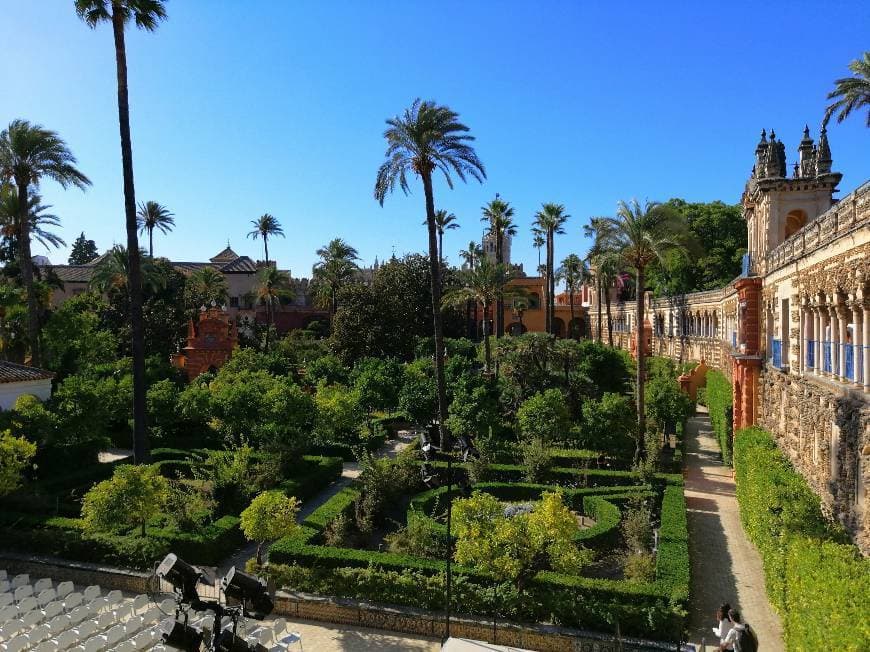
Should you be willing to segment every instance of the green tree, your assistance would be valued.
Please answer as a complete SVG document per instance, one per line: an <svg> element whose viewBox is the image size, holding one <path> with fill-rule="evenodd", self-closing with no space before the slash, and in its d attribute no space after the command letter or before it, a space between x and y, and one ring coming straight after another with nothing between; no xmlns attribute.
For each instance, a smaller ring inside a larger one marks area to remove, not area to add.
<svg viewBox="0 0 870 652"><path fill-rule="evenodd" d="M496 302L507 294L512 296L516 292L510 292L509 285L511 275L504 264L494 263L487 257L483 257L477 264L474 269L464 270L460 275L463 286L449 291L443 296L442 303L445 307L451 306L456 307L464 306L469 302L482 304L484 316L488 315L490 307ZM491 364L491 354L489 328L484 327L485 372L490 374Z"/></svg>
<svg viewBox="0 0 870 652"><path fill-rule="evenodd" d="M565 504L561 492L545 492L532 510L510 515L503 504L490 494L475 492L470 498L457 500L453 503L453 519L456 534L455 559L458 563L479 569L498 580L512 582L520 592L539 571L551 569L557 572L576 575L591 558L587 551L579 547L574 541L578 526L576 518Z"/></svg>
<svg viewBox="0 0 870 652"><path fill-rule="evenodd" d="M274 327L274 309L283 302L292 300L293 296L292 282L289 274L268 264L257 272L257 285L255 291L256 301L266 306L267 314L267 326L265 348L268 352L270 344L270 334Z"/></svg>
<svg viewBox="0 0 870 652"><path fill-rule="evenodd" d="M84 232L81 232L80 236L74 241L68 261L69 265L83 265L89 263L99 256L96 244L94 240L86 239Z"/></svg>
<svg viewBox="0 0 870 652"><path fill-rule="evenodd" d="M102 259L95 267L90 286L101 293L106 295L118 292L124 295L129 295L130 283L130 259L125 248L121 245L115 245ZM165 284L165 278L159 274L159 269L152 260L144 260L140 268L142 280L142 286L150 291L154 291ZM144 257L144 251L140 252Z"/></svg>
<svg viewBox="0 0 870 652"><path fill-rule="evenodd" d="M321 384L347 384L349 380L349 371L339 358L333 355L323 355L312 361L306 366L303 381L306 386L314 388Z"/></svg>
<svg viewBox="0 0 870 652"><path fill-rule="evenodd" d="M634 406L629 398L624 395L606 392L600 400L590 399L584 405L580 434L577 443L580 447L598 451L605 451L618 456L631 451L634 440L635 419Z"/></svg>
<svg viewBox="0 0 870 652"><path fill-rule="evenodd" d="M405 365L402 387L399 393L399 407L413 423L425 426L432 423L437 413L437 388L434 377L434 365L430 359L419 359Z"/></svg>
<svg viewBox="0 0 870 652"><path fill-rule="evenodd" d="M203 306L208 307L212 305L222 306L226 304L229 290L227 281L224 275L213 267L207 266L193 272L186 280L184 288L184 305L191 314L197 314Z"/></svg>
<svg viewBox="0 0 870 652"><path fill-rule="evenodd" d="M147 231L149 240L149 256L153 257L153 233L156 228L165 234L170 232L174 226L174 214L169 211L165 206L157 202L148 200L147 202L140 202L137 213L137 222L140 234Z"/></svg>
<svg viewBox="0 0 870 652"><path fill-rule="evenodd" d="M870 128L870 51L866 51L861 58L854 60L848 65L853 76L839 79L835 81L835 89L828 94L827 98L836 100L827 108L823 122L823 125L827 124L831 116L838 111L837 122L841 124L852 112L868 107L866 124Z"/></svg>
<svg viewBox="0 0 870 652"><path fill-rule="evenodd" d="M435 374L437 393L437 415L441 444L449 444L442 426L447 416L447 400L444 370L444 348L441 309L441 267L438 256L436 217L432 175L437 170L443 173L448 184L452 188L451 172L464 181L468 175L481 182L485 176L484 166L470 144L475 139L467 133L470 129L458 120L458 114L447 107L417 99L402 115L387 120L388 127L384 134L387 144L384 162L378 170L374 194L381 205L397 184L407 194L410 190L407 177L410 172L420 177L424 190L428 236L433 328L435 343Z"/></svg>
<svg viewBox="0 0 870 652"><path fill-rule="evenodd" d="M37 187L43 178L52 179L64 188L71 185L83 189L90 185L90 180L75 167L77 161L63 140L54 132L24 120L15 119L0 134L0 180L11 180L15 185L18 198L18 260L27 300L28 334L32 364L40 365L39 334L39 304L34 279L31 248L31 187Z"/></svg>
<svg viewBox="0 0 870 652"><path fill-rule="evenodd" d="M483 215L481 219L489 225L489 234L495 241L495 263L504 265L504 243L506 236L514 236L518 232L513 221L514 209L496 193L496 197L482 208ZM495 305L496 318L495 323L495 333L497 338L501 338L504 333L504 298L499 291L496 298Z"/></svg>
<svg viewBox="0 0 870 652"><path fill-rule="evenodd" d="M610 223L606 217L591 217L588 224L583 225L584 237L591 239L592 243L587 254L587 260L592 268L596 292L597 320L597 341L602 342L603 323L602 312L603 296L606 300L609 312L610 303L610 290L611 286L606 284L607 280L601 269L604 260L613 259L614 247ZM612 335L609 342L612 347Z"/></svg>
<svg viewBox="0 0 870 652"><path fill-rule="evenodd" d="M575 339L579 339L582 334L577 327L575 320L575 312L574 295L587 280L589 275L588 271L584 262L575 254L571 254L562 261L560 268L556 271L556 277L564 281L569 298L570 312L570 321L568 329L568 337Z"/></svg>
<svg viewBox="0 0 870 652"><path fill-rule="evenodd" d="M125 26L132 19L139 28L152 32L166 16L163 0L75 0L75 7L78 15L91 29L104 22L112 23L116 64L119 125L121 146L127 252L129 259L129 284L131 331L131 344L133 363L133 381L134 459L136 463L147 463L150 458L150 447L147 434L146 415L145 354L141 261L141 255L138 241L131 133L130 129L127 63L125 40Z"/></svg>
<svg viewBox="0 0 870 652"><path fill-rule="evenodd" d="M255 239L260 238L263 240L265 261L268 267L269 260L268 245L268 240L277 236L284 237L284 233L279 221L275 217L267 213L250 222L254 228L248 233L248 237Z"/></svg>
<svg viewBox="0 0 870 652"><path fill-rule="evenodd" d="M446 230L454 230L459 228L459 224L456 221L456 215L447 211L442 209L436 211L435 218L436 226L438 237L438 256L439 264L443 264L443 237Z"/></svg>
<svg viewBox="0 0 870 652"><path fill-rule="evenodd" d="M369 413L377 410L390 411L397 407L399 392L401 388L403 370L401 365L393 359L363 358L358 361L353 370L352 375L354 389L358 393L360 402Z"/></svg>
<svg viewBox="0 0 870 652"><path fill-rule="evenodd" d="M47 213L51 206L42 204L40 195L31 189L28 201L29 229L31 239L35 240L47 249L51 247L57 248L66 244L64 240L54 232L49 231L47 227L61 227L59 216ZM17 194L11 185L0 186L0 229L9 252L8 259L11 261L15 259L15 252L18 248L19 230L19 207Z"/></svg>
<svg viewBox="0 0 870 652"><path fill-rule="evenodd" d="M320 385L315 395L315 404L317 412L314 432L318 441L322 443L356 443L359 439L360 432L365 419L364 411L359 399L359 395L355 390L339 385Z"/></svg>
<svg viewBox="0 0 870 652"><path fill-rule="evenodd" d="M272 540L293 535L301 527L295 522L301 504L295 497L288 497L280 491L269 491L261 493L252 500L250 505L240 514L241 521L240 526L246 538L257 543L257 553L256 560L258 564L262 564L262 548L266 541Z"/></svg>
<svg viewBox="0 0 870 652"><path fill-rule="evenodd" d="M169 497L170 485L168 480L161 476L157 468L149 465L122 465L117 467L112 477L97 484L85 494L82 504L82 518L85 529L91 532L121 532L138 527L141 536L145 536L147 523L162 513Z"/></svg>
<svg viewBox="0 0 870 652"><path fill-rule="evenodd" d="M58 381L72 374L79 373L93 365L107 363L117 359L120 343L117 335L107 328L101 317L108 310L108 306L102 298L94 293L88 292L70 298L50 314L42 332L43 356L46 367L56 372Z"/></svg>
<svg viewBox="0 0 870 652"><path fill-rule="evenodd" d="M692 401L680 388L678 383L674 377L659 376L650 378L645 388L646 395L645 399L648 417L661 432L669 424L674 426L685 421L691 413L694 407Z"/></svg>
<svg viewBox="0 0 870 652"><path fill-rule="evenodd" d="M479 381L479 376L471 376L465 375L452 388L453 399L450 404L448 412L447 426L452 433L463 434L473 438L484 438L488 436L490 428L499 423L499 409L496 390L488 384Z"/></svg>
<svg viewBox="0 0 870 652"><path fill-rule="evenodd" d="M36 453L36 445L22 437L16 437L7 431L0 434L0 498L14 491L20 486L23 473L30 467L32 460Z"/></svg>
<svg viewBox="0 0 870 652"><path fill-rule="evenodd" d="M554 335L555 278L554 265L554 241L555 235L564 233L563 227L569 216L565 211L564 205L552 203L544 203L541 210L536 213L535 217L534 228L544 233L546 238L546 276L547 282L546 331Z"/></svg>
<svg viewBox="0 0 870 652"><path fill-rule="evenodd" d="M648 201L643 207L636 199L628 203L620 200L616 217L607 219L612 235L614 247L619 253L626 266L632 268L636 275L636 306L635 312L636 336L635 347L637 364L636 379L636 393L638 426L635 457L640 459L644 453L645 422L646 418L644 385L646 378L646 352L644 338L644 293L646 286L645 274L648 266L663 257L667 252L684 248L682 242L687 230L686 221L672 207Z"/></svg>
<svg viewBox="0 0 870 652"><path fill-rule="evenodd" d="M339 238L335 238L325 246L318 249L316 253L320 257L320 261L315 264L313 270L313 282L315 295L319 304L328 306L330 313L330 318L334 317L337 307L337 299L340 289L357 276L359 269L356 263L359 258L357 250Z"/></svg>
<svg viewBox="0 0 870 652"><path fill-rule="evenodd" d="M547 445L565 438L568 434L571 425L570 414L563 393L556 389L549 389L543 392L539 392L524 401L517 412L517 417L521 436L528 440L536 440Z"/></svg>

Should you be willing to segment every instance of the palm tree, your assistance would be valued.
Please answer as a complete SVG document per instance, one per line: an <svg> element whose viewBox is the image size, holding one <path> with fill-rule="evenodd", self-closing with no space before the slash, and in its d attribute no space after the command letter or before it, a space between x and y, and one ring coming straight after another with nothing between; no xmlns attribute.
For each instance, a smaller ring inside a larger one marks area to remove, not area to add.
<svg viewBox="0 0 870 652"><path fill-rule="evenodd" d="M211 266L207 266L199 269L190 274L185 283L185 298L189 309L194 313L203 306L207 306L213 303L217 305L225 305L229 292L227 280L223 274Z"/></svg>
<svg viewBox="0 0 870 652"><path fill-rule="evenodd" d="M602 256L613 253L613 247L611 227L607 217L591 217L588 224L583 226L584 236L593 240L587 255L588 262L594 270L594 278L595 282L598 325L597 332L597 342L602 342L603 323L602 312L602 295L608 307L608 316L610 304L610 285L606 285L601 268ZM612 347L612 336L610 342Z"/></svg>
<svg viewBox="0 0 870 652"><path fill-rule="evenodd" d="M258 283L255 293L257 301L265 305L267 310L267 326L265 342L265 349L269 351L271 331L274 327L274 307L285 301L292 299L293 295L291 278L286 272L278 270L275 266L270 266L261 267L257 274Z"/></svg>
<svg viewBox="0 0 870 652"><path fill-rule="evenodd" d="M488 223L490 236L495 239L495 263L504 264L504 240L506 236L514 236L518 232L513 222L514 210L507 202L503 201L497 193L495 198L482 208L483 215L481 220ZM504 329L504 298L498 297L496 301L495 333L497 338L503 337Z"/></svg>
<svg viewBox="0 0 870 652"><path fill-rule="evenodd" d="M541 250L546 243L546 239L543 233L539 229L532 227L533 239L533 247L537 249L538 255L538 268L542 267L541 266Z"/></svg>
<svg viewBox="0 0 870 652"><path fill-rule="evenodd" d="M500 297L509 296L520 293L520 290L510 288L511 273L504 264L495 263L488 257L483 257L474 269L465 270L461 271L462 286L446 293L442 300L442 307L449 307L460 306L471 301L482 304L484 319L489 312L490 306ZM491 353L489 328L484 327L485 372L490 374L491 364Z"/></svg>
<svg viewBox="0 0 870 652"><path fill-rule="evenodd" d="M644 387L646 372L646 352L644 338L644 296L646 268L656 260L662 260L667 252L675 249L683 251L684 247L681 240L685 235L688 228L684 218L669 205L647 201L643 207L636 199L629 202L619 201L616 217L605 218L613 247L619 254L624 264L634 270L636 275L636 316L635 320L637 373L636 382L636 394L638 426L635 459L640 459L644 453L645 418L644 405Z"/></svg>
<svg viewBox="0 0 870 652"><path fill-rule="evenodd" d="M467 267L473 271L477 263L483 256L483 249L479 244L474 241L470 241L467 249L461 250L459 254ZM478 326L478 303L469 301L466 306L466 323L472 324L469 328L469 336L475 340L479 337Z"/></svg>
<svg viewBox="0 0 870 652"><path fill-rule="evenodd" d="M850 62L849 67L854 76L842 78L835 81L835 89L827 95L828 99L838 99L827 108L824 119L822 124L827 124L831 116L838 111L837 122L842 122L854 111L868 107L867 124L870 128L870 51L863 52L863 57Z"/></svg>
<svg viewBox="0 0 870 652"><path fill-rule="evenodd" d="M313 279L315 287L315 292L321 305L328 305L330 310L330 317L334 317L337 307L337 297L340 289L356 276L359 270L356 262L359 258L357 250L339 238L335 238L316 252L321 259L313 268Z"/></svg>
<svg viewBox="0 0 870 652"><path fill-rule="evenodd" d="M130 263L130 258L125 247L121 245L116 245L96 264L90 283L91 287L103 294L108 294L114 292L122 292L129 293L131 284ZM160 270L153 263L153 259L146 257L144 250L139 252L142 259L141 270L143 288L153 293L165 285L166 280Z"/></svg>
<svg viewBox="0 0 870 652"><path fill-rule="evenodd" d="M37 366L40 362L39 347L39 308L34 286L30 230L31 186L38 187L42 178L46 177L55 181L65 188L71 185L83 189L90 185L90 180L75 167L76 160L64 141L54 132L24 120L12 120L8 128L0 132L0 180L13 182L17 190L18 200L18 253L22 279L27 299L28 329L32 363Z"/></svg>
<svg viewBox="0 0 870 652"><path fill-rule="evenodd" d="M621 261L618 252L606 249L596 257L596 268L598 276L601 280L602 287L605 288L604 297L607 324L608 342L609 346L613 347L613 330L611 308L611 288L615 288L618 293L622 291L627 275L621 272Z"/></svg>
<svg viewBox="0 0 870 652"><path fill-rule="evenodd" d="M31 237L47 248L51 247L58 248L66 245L65 241L55 233L49 231L44 227L57 227L61 226L59 217L45 212L52 206L41 204L41 196L31 190L28 202L29 226ZM0 188L0 231L10 247L10 252L14 252L18 245L19 234L18 217L19 208L17 194L10 188Z"/></svg>
<svg viewBox="0 0 870 652"><path fill-rule="evenodd" d="M568 331L569 336L579 340L579 333L575 333L574 328L575 315L574 294L588 278L588 271L583 260L579 258L576 254L571 254L562 261L560 268L556 272L557 277L564 280L569 297L570 313L570 319Z"/></svg>
<svg viewBox="0 0 870 652"><path fill-rule="evenodd" d="M113 31L116 67L118 111L121 147L127 251L129 256L129 283L133 388L133 434L134 464L150 462L150 448L146 426L146 393L142 283L143 279L140 247L138 241L132 148L129 114L129 102L125 31L126 24L132 19L139 28L152 32L166 16L163 0L74 0L77 15L90 27L94 28L101 23L110 21Z"/></svg>
<svg viewBox="0 0 870 652"><path fill-rule="evenodd" d="M248 237L253 239L262 238L264 245L265 263L269 264L268 242L268 238L277 236L284 237L284 233L278 219L267 213L250 222L254 226L253 230L248 233Z"/></svg>
<svg viewBox="0 0 870 652"><path fill-rule="evenodd" d="M552 203L544 203L541 210L536 213L534 227L546 235L546 268L547 288L546 329L548 333L554 334L555 277L554 270L554 234L564 234L563 225L570 216L565 211L564 205Z"/></svg>
<svg viewBox="0 0 870 652"><path fill-rule="evenodd" d="M449 213L445 210L441 209L436 211L436 228L438 235L439 262L443 263L443 238L445 230L454 230L460 228L458 223L456 223L457 218L453 213ZM424 225L426 224L424 220Z"/></svg>
<svg viewBox="0 0 870 652"><path fill-rule="evenodd" d="M377 173L374 195L381 205L397 184L407 194L410 190L408 179L409 172L421 178L424 192L429 243L429 255L435 348L436 383L438 396L438 422L440 442L446 451L451 447L443 425L447 415L447 399L444 369L444 347L441 309L441 266L438 259L436 217L432 175L436 170L442 172L449 187L453 187L452 172L464 182L468 175L481 182L485 177L485 168L470 144L474 139L467 126L459 122L457 113L432 101L416 99L402 115L387 120L387 128L384 133L387 144L384 161Z"/></svg>
<svg viewBox="0 0 870 652"><path fill-rule="evenodd" d="M165 234L171 231L174 226L174 215L164 206L154 201L148 201L139 204L137 215L139 233L147 231L149 240L149 256L153 257L153 231L156 228Z"/></svg>

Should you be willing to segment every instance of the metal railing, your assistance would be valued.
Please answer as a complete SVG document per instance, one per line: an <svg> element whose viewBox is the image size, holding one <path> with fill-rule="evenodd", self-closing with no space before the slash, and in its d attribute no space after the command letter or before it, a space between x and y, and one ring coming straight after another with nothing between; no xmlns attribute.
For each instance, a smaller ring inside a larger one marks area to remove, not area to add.
<svg viewBox="0 0 870 652"><path fill-rule="evenodd" d="M854 381L855 379L855 367L854 363L855 345L847 343L842 345L842 359L844 363L842 366L844 369L844 377Z"/></svg>
<svg viewBox="0 0 870 652"><path fill-rule="evenodd" d="M782 342L776 339L772 339L771 343L772 365L778 369L782 367Z"/></svg>
<svg viewBox="0 0 870 652"><path fill-rule="evenodd" d="M815 342L812 340L806 340L806 364L808 368L815 368Z"/></svg>
<svg viewBox="0 0 870 652"><path fill-rule="evenodd" d="M827 373L832 373L832 349L830 340L821 342L822 346L823 356L823 371Z"/></svg>

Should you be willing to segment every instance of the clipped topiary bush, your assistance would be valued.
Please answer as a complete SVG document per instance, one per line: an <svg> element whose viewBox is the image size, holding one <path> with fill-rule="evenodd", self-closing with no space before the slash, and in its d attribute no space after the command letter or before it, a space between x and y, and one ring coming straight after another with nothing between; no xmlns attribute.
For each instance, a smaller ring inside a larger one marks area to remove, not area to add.
<svg viewBox="0 0 870 652"><path fill-rule="evenodd" d="M706 378L705 398L712 426L717 437L724 464L728 465L732 464L732 422L731 415L733 403L733 396L731 383L721 372L714 370L708 370Z"/></svg>

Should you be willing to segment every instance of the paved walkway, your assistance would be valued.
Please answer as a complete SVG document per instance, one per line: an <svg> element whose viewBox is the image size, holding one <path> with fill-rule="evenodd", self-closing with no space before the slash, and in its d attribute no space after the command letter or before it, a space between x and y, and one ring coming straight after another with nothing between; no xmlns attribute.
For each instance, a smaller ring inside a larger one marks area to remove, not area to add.
<svg viewBox="0 0 870 652"><path fill-rule="evenodd" d="M781 625L778 616L767 601L760 555L747 538L741 526L731 469L722 465L719 451L706 408L699 406L697 415L690 418L687 425L687 452L685 493L687 501L690 551L692 563L692 595L689 618L689 641L698 644L703 637L709 647L718 642L712 632L717 606L726 601L739 611L758 633L760 650L767 652L784 652Z"/></svg>

